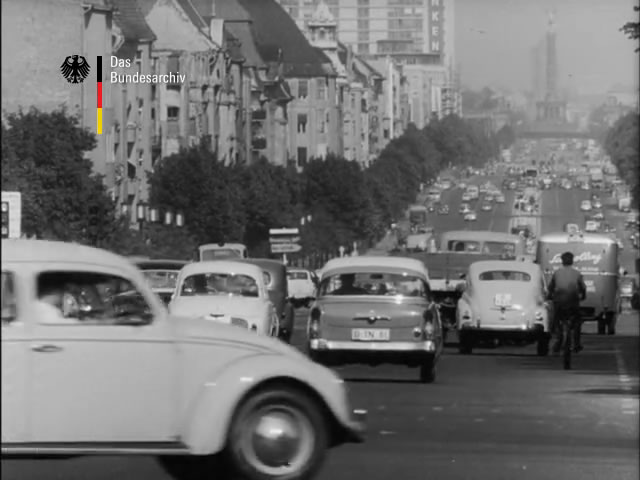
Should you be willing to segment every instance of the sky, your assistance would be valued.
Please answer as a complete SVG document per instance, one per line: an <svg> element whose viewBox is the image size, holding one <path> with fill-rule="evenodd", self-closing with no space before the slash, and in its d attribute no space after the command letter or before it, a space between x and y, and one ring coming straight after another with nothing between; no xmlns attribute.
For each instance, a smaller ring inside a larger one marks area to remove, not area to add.
<svg viewBox="0 0 640 480"><path fill-rule="evenodd" d="M634 53L637 43L627 38L619 29L626 21L637 21L637 13L633 11L633 5L638 5L638 0L455 0L455 49L456 61L461 71L461 84L476 90L485 86L501 86L515 90L531 90L533 81L531 52L536 43L546 34L549 10L555 9L556 39L559 70L558 79L559 87L571 87L581 94L602 94L615 85L623 85L638 88L639 65L638 53Z"/></svg>

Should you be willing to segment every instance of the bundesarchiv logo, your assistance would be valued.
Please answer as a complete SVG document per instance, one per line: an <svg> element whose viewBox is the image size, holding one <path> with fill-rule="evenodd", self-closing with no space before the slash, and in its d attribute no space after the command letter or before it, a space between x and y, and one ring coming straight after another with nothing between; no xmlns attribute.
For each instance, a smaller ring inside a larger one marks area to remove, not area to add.
<svg viewBox="0 0 640 480"><path fill-rule="evenodd" d="M70 55L72 56L67 56L60 68L62 75L66 78L69 83L73 83L75 84L82 83L89 74L90 70L90 66L85 57L78 55Z"/></svg>

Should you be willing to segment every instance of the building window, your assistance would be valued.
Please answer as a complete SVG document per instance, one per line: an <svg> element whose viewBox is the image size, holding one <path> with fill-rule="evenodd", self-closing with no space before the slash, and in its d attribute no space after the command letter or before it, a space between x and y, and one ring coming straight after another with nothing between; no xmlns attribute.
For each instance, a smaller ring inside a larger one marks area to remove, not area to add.
<svg viewBox="0 0 640 480"><path fill-rule="evenodd" d="M358 43L357 46L357 52L360 54L370 54L369 43Z"/></svg>
<svg viewBox="0 0 640 480"><path fill-rule="evenodd" d="M318 131L321 135L322 134L326 133L325 114L323 111L318 111L317 113Z"/></svg>
<svg viewBox="0 0 640 480"><path fill-rule="evenodd" d="M360 19L358 20L357 21L357 29L360 30L369 30L369 20L367 19Z"/></svg>
<svg viewBox="0 0 640 480"><path fill-rule="evenodd" d="M179 116L179 107L171 106L167 108L167 119L170 120L178 120Z"/></svg>
<svg viewBox="0 0 640 480"><path fill-rule="evenodd" d="M298 82L298 98L301 99L306 99L308 96L308 81L305 79L299 79Z"/></svg>
<svg viewBox="0 0 640 480"><path fill-rule="evenodd" d="M305 114L298 114L297 121L297 129L298 133L302 133L302 134L306 133L307 125L307 115Z"/></svg>
<svg viewBox="0 0 640 480"><path fill-rule="evenodd" d="M297 150L297 159L298 165L299 167L303 167L306 165L307 161L307 148L305 147L298 147Z"/></svg>
<svg viewBox="0 0 640 480"><path fill-rule="evenodd" d="M327 96L327 80L324 78L318 78L317 80L316 78L317 99L320 100L326 100Z"/></svg>

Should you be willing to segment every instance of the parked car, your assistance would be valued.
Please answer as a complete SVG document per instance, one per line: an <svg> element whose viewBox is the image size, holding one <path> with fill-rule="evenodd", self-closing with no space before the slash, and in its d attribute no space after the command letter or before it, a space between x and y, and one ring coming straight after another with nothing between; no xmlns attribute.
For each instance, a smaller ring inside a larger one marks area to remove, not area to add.
<svg viewBox="0 0 640 480"><path fill-rule="evenodd" d="M603 205L600 199L594 199L596 200L592 201L592 208L595 209L599 209L603 208Z"/></svg>
<svg viewBox="0 0 640 480"><path fill-rule="evenodd" d="M419 367L419 380L425 383L435 381L437 362L443 350L443 333L439 312L430 291L428 273L423 263L419 260L409 258L361 256L331 259L324 267L316 300L310 312L307 331L308 340L307 345L311 358L320 363L334 365L353 363L376 365L384 363L404 364L413 367Z"/></svg>
<svg viewBox="0 0 640 480"><path fill-rule="evenodd" d="M506 201L505 195L501 193L500 193L495 196L495 202L499 204L504 204Z"/></svg>
<svg viewBox="0 0 640 480"><path fill-rule="evenodd" d="M135 261L136 266L142 271L153 292L161 298L165 305L168 305L175 290L177 280L179 271L190 262L179 260L156 260L146 259Z"/></svg>
<svg viewBox="0 0 640 480"><path fill-rule="evenodd" d="M251 480L306 479L318 472L327 447L362 440L364 411L351 411L344 383L334 372L310 361L295 349L279 341L232 326L206 320L171 315L130 260L99 249L68 243L31 240L2 240L2 351L5 360L2 364L2 456L39 458L91 455L132 455L159 456L161 464L176 480L213 468L212 455L222 460L224 471ZM114 292L128 292L139 301L117 315L111 301ZM80 296L93 307L86 311L79 309ZM273 435L279 430L297 432L299 436Z"/></svg>
<svg viewBox="0 0 640 480"><path fill-rule="evenodd" d="M492 204L488 202L484 202L483 204L482 202L481 209L483 211L491 211L493 208Z"/></svg>
<svg viewBox="0 0 640 480"><path fill-rule="evenodd" d="M215 260L192 263L182 268L177 282L176 291L169 305L169 310L172 314L184 316L193 316L218 322L235 325L262 335L277 337L279 333L279 318L274 306L269 297L262 268L239 261Z"/></svg>
<svg viewBox="0 0 640 480"><path fill-rule="evenodd" d="M482 340L509 339L537 342L537 354L543 356L548 354L550 337L551 306L546 300L543 272L538 264L529 261L507 260L488 260L472 263L465 278L464 292L458 302L456 316L456 325L458 332L460 353L469 354L477 343Z"/></svg>
<svg viewBox="0 0 640 480"><path fill-rule="evenodd" d="M313 280L311 272L304 269L288 269L287 275L287 279L289 294L295 307L299 307L304 306L308 308L315 297L315 292L316 286Z"/></svg>
<svg viewBox="0 0 640 480"><path fill-rule="evenodd" d="M460 207L459 208L459 213L464 215L465 214L471 211L471 209L468 203L461 203Z"/></svg>
<svg viewBox="0 0 640 480"><path fill-rule="evenodd" d="M583 200L580 205L580 210L585 211L591 211L592 209L592 205L590 201L588 200Z"/></svg>
<svg viewBox="0 0 640 480"><path fill-rule="evenodd" d="M295 313L294 308L290 300L290 295L288 287L287 272L287 267L282 261L273 259L248 258L240 261L256 265L263 270L263 275L269 298L274 306L279 319L279 330L278 337L289 344L294 329Z"/></svg>

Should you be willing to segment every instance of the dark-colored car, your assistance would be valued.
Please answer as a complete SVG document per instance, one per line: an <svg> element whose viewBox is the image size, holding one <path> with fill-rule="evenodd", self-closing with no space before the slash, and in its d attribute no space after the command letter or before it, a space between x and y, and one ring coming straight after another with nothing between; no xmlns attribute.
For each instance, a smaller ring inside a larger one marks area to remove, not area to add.
<svg viewBox="0 0 640 480"><path fill-rule="evenodd" d="M259 266L263 271L265 278L265 284L267 285L269 296L276 309L280 321L279 338L289 344L290 342L294 327L295 311L289 299L287 276L287 267L282 261L271 259L257 258L242 259L241 261Z"/></svg>
<svg viewBox="0 0 640 480"><path fill-rule="evenodd" d="M162 300L167 306L170 301L172 296L177 282L178 273L184 266L190 262L181 260L163 259L137 259L134 262L139 269L142 270L145 277L149 283L152 289Z"/></svg>

